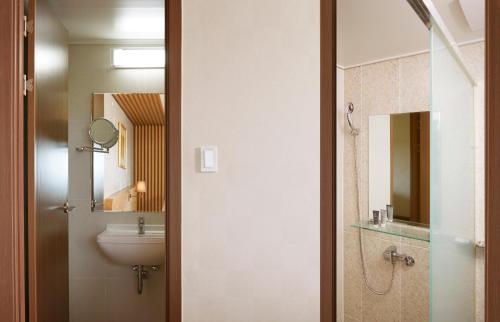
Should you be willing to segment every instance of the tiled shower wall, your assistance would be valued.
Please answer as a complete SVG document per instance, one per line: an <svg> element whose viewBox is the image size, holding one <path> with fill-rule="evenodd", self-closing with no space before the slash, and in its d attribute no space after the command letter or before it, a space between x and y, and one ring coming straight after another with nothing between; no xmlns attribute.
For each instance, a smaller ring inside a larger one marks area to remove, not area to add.
<svg viewBox="0 0 500 322"><path fill-rule="evenodd" d="M419 241L371 232L363 232L363 241L367 271L367 277L371 286L379 290L386 288L391 281L392 265L384 260L381 255L388 246L395 245L400 252L409 254L415 258L416 265L410 268L397 263L392 290L384 296L373 295L366 287L363 281L357 229L350 226L357 221L355 173L354 168L354 140L346 130L344 141L344 321L389 322L428 322L429 310L429 266L428 262L429 246L427 242ZM429 111L429 54L421 54L397 59L345 69L344 80L345 103L352 102L355 107L353 118L356 125L361 128L361 134L357 137L360 183L360 210L363 215L368 214L368 116L373 115L425 111ZM461 47L464 59L470 70L480 83L484 78L484 43L481 42ZM481 143L483 128L480 116L476 127L478 132L477 171L478 195L476 226L480 236L484 226L482 202L484 195L480 187L484 179L481 158L483 152ZM478 251L476 269L477 273L476 290L476 321L483 321L484 291L483 271L484 257L483 251ZM480 98L477 108L479 117L484 106Z"/></svg>

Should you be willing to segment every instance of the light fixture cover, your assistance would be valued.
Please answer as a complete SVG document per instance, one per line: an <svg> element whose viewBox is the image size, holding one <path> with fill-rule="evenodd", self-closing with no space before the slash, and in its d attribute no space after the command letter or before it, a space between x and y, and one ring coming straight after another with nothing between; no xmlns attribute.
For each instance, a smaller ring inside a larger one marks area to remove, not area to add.
<svg viewBox="0 0 500 322"><path fill-rule="evenodd" d="M136 185L136 191L140 193L145 192L146 192L146 182L144 181L138 181Z"/></svg>
<svg viewBox="0 0 500 322"><path fill-rule="evenodd" d="M165 48L117 48L113 50L113 66L116 68L165 68Z"/></svg>

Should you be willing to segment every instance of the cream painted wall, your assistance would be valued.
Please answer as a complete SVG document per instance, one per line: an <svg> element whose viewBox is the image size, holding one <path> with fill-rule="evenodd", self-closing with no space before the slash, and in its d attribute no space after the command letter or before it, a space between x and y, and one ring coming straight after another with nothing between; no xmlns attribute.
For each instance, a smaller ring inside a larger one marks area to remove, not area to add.
<svg viewBox="0 0 500 322"><path fill-rule="evenodd" d="M385 296L374 295L367 290L363 281L359 251L358 230L350 226L357 221L355 184L353 138L345 131L344 146L344 187L344 259L344 321L354 322L369 321L424 322L428 320L429 312L429 245L425 242L370 232L363 233L363 241L370 284L378 289L384 288L390 280L391 266L379 256L387 246L396 245L401 252L413 256L416 261L415 266L410 268L399 265L394 281L393 289ZM345 102L353 102L357 111L354 115L354 123L361 127L358 156L361 161L360 172L361 213L366 214L368 209L368 120L370 115L424 111L429 110L429 54L421 54L348 69L344 71ZM479 90L475 107L476 127L476 237L479 241L484 235L484 99ZM459 47L465 62L474 77L482 84L484 77L484 42ZM478 249L476 255L476 322L484 322L484 250Z"/></svg>
<svg viewBox="0 0 500 322"><path fill-rule="evenodd" d="M182 146L183 170L182 174L183 196L182 250L183 322L301 321L308 322L319 321L319 142L319 65L320 49L319 0L283 0L184 0L183 5L183 123ZM216 145L219 150L219 173L204 174L197 171L196 149L203 145Z"/></svg>
<svg viewBox="0 0 500 322"><path fill-rule="evenodd" d="M145 216L146 223L163 223L164 215L155 213L92 213L90 208L91 192L91 174L90 153L75 151L75 147L90 145L87 131L91 118L91 101L93 92L107 93L122 92L164 92L163 70L116 70L111 67L111 46L97 45L69 45L69 202L77 207L69 217L69 240L70 322L135 322L139 321L164 322L164 269L152 274L145 284L144 294L140 297L136 292L136 277L129 267L116 265L103 256L96 243L96 236L105 229L106 223L137 223L138 215Z"/></svg>

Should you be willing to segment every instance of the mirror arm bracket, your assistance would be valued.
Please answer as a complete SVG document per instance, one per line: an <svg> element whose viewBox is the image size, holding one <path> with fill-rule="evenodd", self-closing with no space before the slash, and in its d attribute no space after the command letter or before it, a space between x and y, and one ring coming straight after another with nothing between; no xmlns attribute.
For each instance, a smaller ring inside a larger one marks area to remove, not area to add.
<svg viewBox="0 0 500 322"><path fill-rule="evenodd" d="M108 153L109 153L109 149L107 148L99 148L83 146L84 147L78 147L77 146L76 151L81 152L87 151L88 152Z"/></svg>

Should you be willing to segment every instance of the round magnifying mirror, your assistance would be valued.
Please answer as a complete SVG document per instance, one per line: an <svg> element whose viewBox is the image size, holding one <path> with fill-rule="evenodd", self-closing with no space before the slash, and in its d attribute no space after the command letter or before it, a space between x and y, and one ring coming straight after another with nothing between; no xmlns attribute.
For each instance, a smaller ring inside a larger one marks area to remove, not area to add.
<svg viewBox="0 0 500 322"><path fill-rule="evenodd" d="M96 118L91 124L89 130L89 135L93 142L100 145L105 148L110 148L115 145L118 140L118 131L111 121L103 118Z"/></svg>

